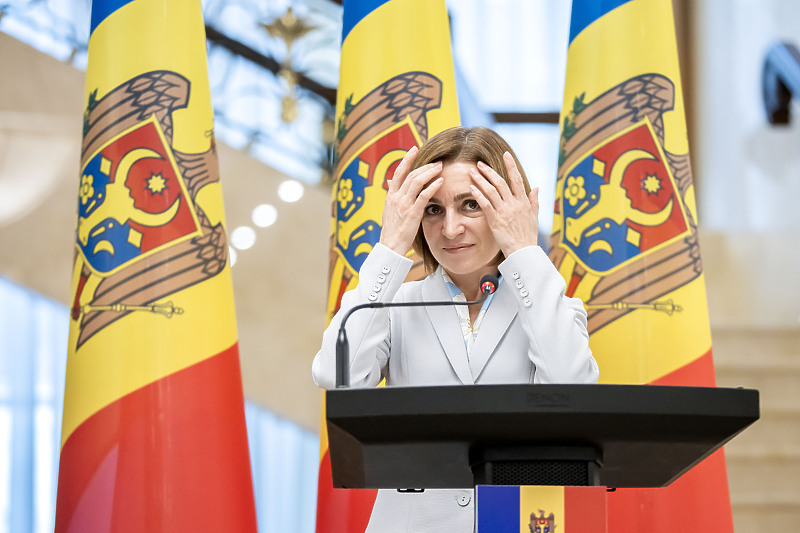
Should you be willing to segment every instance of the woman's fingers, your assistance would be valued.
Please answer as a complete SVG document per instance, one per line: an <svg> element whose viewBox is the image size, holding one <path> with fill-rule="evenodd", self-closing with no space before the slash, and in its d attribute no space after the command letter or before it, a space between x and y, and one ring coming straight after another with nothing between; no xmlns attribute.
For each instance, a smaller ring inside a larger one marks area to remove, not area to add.
<svg viewBox="0 0 800 533"><path fill-rule="evenodd" d="M441 171L443 166L441 162L434 162L422 166L409 173L400 187L398 193L405 194L411 195L412 201L418 196L425 186L433 180Z"/></svg>
<svg viewBox="0 0 800 533"><path fill-rule="evenodd" d="M532 210L535 216L538 217L539 209L540 206L539 201L539 188L537 187L532 189L530 194L528 196L529 201Z"/></svg>
<svg viewBox="0 0 800 533"><path fill-rule="evenodd" d="M506 181L491 167L480 160L476 165L479 172L479 176L483 176L494 188L501 199L505 200L509 198L511 194L511 192ZM487 190L484 188L480 189L486 194Z"/></svg>
<svg viewBox="0 0 800 533"><path fill-rule="evenodd" d="M536 244L538 236L538 189L534 189L530 195L526 195L522 176L510 154L506 153L504 159L511 186L495 171L483 163L477 163L477 168L471 171L472 184L470 189L473 196L480 206L486 217L493 235L503 251L507 256L522 247Z"/></svg>
<svg viewBox="0 0 800 533"><path fill-rule="evenodd" d="M505 186L505 182L487 165L479 162L476 166L478 170L474 168L470 169L470 175L473 183L496 210L505 199L498 187L501 187L500 182ZM506 185L506 194L509 195L508 189ZM496 176L496 180L492 178Z"/></svg>
<svg viewBox="0 0 800 533"><path fill-rule="evenodd" d="M410 249L419 227L425 208L432 197L441 186L444 178L433 179L438 171L434 168L420 172L414 171L406 177L406 181L400 189L395 191L389 191L386 196L383 213L383 223L381 233L380 242L403 256Z"/></svg>
<svg viewBox="0 0 800 533"><path fill-rule="evenodd" d="M512 155L507 151L503 154L503 158L510 180L510 188L515 197L522 198L526 196L523 178L520 172Z"/></svg>
<svg viewBox="0 0 800 533"><path fill-rule="evenodd" d="M470 184L470 190L474 198L478 203L491 226L495 221L497 213L491 202L481 190L474 184Z"/></svg>
<svg viewBox="0 0 800 533"><path fill-rule="evenodd" d="M391 180L389 181L388 188L389 191L396 191L400 188L409 172L409 171L418 153L418 149L415 145L407 152L396 169Z"/></svg>
<svg viewBox="0 0 800 533"><path fill-rule="evenodd" d="M417 196L415 203L415 208L418 220L416 225L420 222L426 206L438 189L442 186L443 178L439 177L425 186L421 192Z"/></svg>

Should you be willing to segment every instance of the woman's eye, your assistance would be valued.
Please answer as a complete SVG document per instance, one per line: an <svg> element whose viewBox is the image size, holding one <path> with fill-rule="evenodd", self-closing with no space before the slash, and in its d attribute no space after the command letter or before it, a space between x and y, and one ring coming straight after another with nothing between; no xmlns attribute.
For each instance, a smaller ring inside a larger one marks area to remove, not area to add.
<svg viewBox="0 0 800 533"><path fill-rule="evenodd" d="M469 211L473 211L481 209L477 201L473 199L474 200L469 200L465 202L465 208Z"/></svg>
<svg viewBox="0 0 800 533"><path fill-rule="evenodd" d="M438 205L434 204L429 204L425 209L425 214L428 215L436 215L440 213L442 208Z"/></svg>

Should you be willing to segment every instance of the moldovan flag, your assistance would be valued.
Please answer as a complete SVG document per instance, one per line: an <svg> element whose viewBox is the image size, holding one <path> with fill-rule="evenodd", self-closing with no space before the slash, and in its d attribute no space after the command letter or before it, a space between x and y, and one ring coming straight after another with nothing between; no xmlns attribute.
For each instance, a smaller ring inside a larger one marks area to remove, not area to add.
<svg viewBox="0 0 800 533"><path fill-rule="evenodd" d="M388 183L405 153L442 130L459 125L459 119L447 12L443 0L345 0L343 4L343 32L339 86L337 98L337 136L334 157L334 183L332 193L332 209L328 309L329 321L339 307L342 295L357 285L359 268L380 236L383 206ZM350 533L363 532L368 522L376 494L375 490L333 489L323 406L323 415L318 490L317 531L321 533ZM421 258L409 274L410 280L425 277Z"/></svg>
<svg viewBox="0 0 800 533"><path fill-rule="evenodd" d="M92 7L74 266L72 274L72 299L55 532L256 532L256 524L224 214L215 147L206 60L205 35L200 0L94 0Z"/></svg>
<svg viewBox="0 0 800 533"><path fill-rule="evenodd" d="M583 299L587 310L590 345L601 370L600 382L609 383L715 386L704 278L697 238L697 216L691 172L671 0L573 0L561 134L551 258L567 282L567 294ZM608 530L616 532L733 531L724 455L720 450L665 489L620 489L608 496Z"/></svg>
<svg viewBox="0 0 800 533"><path fill-rule="evenodd" d="M567 486L512 486L480 485L476 487L477 533L606 533L605 513L606 509L606 487Z"/></svg>

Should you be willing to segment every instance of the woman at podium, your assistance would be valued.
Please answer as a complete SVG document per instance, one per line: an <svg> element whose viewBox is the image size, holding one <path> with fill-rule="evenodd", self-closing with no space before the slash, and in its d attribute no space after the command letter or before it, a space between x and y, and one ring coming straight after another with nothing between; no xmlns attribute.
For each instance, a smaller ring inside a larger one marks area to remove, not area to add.
<svg viewBox="0 0 800 533"><path fill-rule="evenodd" d="M565 297L565 282L538 244L538 188L531 189L514 152L504 139L490 129L455 127L434 136L419 149L409 149L389 183L383 213L382 235L360 268L358 286L343 296L341 307L324 334L321 348L313 360L312 375L318 387L334 388L336 340L343 315L354 306L369 302L418 302L419 306L360 310L347 319L346 330L349 341L349 382L356 387L373 387L385 379L386 386L469 385L515 383L597 383L599 370L590 350L585 311L581 300ZM379 490L367 533L420 532L473 532L474 511L471 491L439 489L415 493ZM475 305L425 306L426 302L480 300L482 279L488 274L500 279L495 291ZM428 276L421 280L403 283L413 264L406 255L412 248L423 260Z"/></svg>

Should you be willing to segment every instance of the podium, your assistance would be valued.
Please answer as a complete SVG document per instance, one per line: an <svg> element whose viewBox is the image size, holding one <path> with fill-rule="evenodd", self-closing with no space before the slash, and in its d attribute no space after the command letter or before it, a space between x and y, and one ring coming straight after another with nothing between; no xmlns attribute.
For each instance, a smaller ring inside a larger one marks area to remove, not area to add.
<svg viewBox="0 0 800 533"><path fill-rule="evenodd" d="M327 426L333 483L336 488L392 488L397 489L472 488L478 485L547 485L627 487L665 487L759 419L759 395L756 389L639 385L512 385L391 387L363 389L334 389L326 391Z"/></svg>

